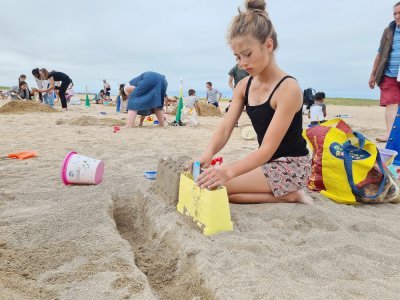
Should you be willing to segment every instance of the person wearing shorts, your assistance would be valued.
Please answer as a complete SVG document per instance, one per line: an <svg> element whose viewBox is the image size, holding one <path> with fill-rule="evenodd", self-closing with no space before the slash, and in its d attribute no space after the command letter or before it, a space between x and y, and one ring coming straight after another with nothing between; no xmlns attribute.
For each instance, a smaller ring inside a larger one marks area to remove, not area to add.
<svg viewBox="0 0 400 300"><path fill-rule="evenodd" d="M212 104L219 110L219 103L218 103L222 96L222 93L221 93L216 89L212 87L212 83L211 82L207 82L206 85L206 90L207 88L206 95L206 102ZM217 97L218 96L220 97Z"/></svg>
<svg viewBox="0 0 400 300"><path fill-rule="evenodd" d="M380 105L385 107L386 132L385 135L375 138L379 142L387 142L395 119L400 101L400 84L398 80L400 80L399 72L400 60L400 2L397 2L393 8L394 19L384 31L381 40L380 46L377 54L375 58L373 67L369 81L369 86L372 90L377 85L380 89Z"/></svg>
<svg viewBox="0 0 400 300"><path fill-rule="evenodd" d="M159 122L159 126L164 126L164 109L163 111L164 99L168 84L164 75L154 72L147 71L129 81L124 87L124 92L128 98L127 110L128 109L127 127L133 127L135 119L139 112L143 115L152 111L153 109Z"/></svg>
<svg viewBox="0 0 400 300"><path fill-rule="evenodd" d="M251 75L241 80L235 88L232 103L228 112L214 133L210 141L200 156L194 158L188 167L195 161L199 162L203 170L195 182L199 187L211 189L221 186L225 186L228 194L229 201L233 203L272 203L281 202L292 203L313 204L313 200L306 192L308 179L311 174L311 161L305 140L302 135L302 108L303 102L302 91L296 79L289 75L280 68L275 60L275 51L278 45L277 35L267 12L265 1L245 1L246 10L241 12L233 19L232 24L228 32L228 41L239 65ZM235 125L243 112L244 106L257 135L259 148L246 154L241 155L234 161L216 166L212 165L213 157L219 153L227 143L232 135Z"/></svg>

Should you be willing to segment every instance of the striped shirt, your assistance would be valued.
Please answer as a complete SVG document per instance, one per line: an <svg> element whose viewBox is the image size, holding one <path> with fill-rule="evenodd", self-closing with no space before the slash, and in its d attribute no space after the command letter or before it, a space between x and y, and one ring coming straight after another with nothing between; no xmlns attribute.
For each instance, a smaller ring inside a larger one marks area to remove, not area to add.
<svg viewBox="0 0 400 300"><path fill-rule="evenodd" d="M397 77L398 75L400 63L400 28L396 26L396 28L394 34L392 46L387 65L384 74L389 77Z"/></svg>

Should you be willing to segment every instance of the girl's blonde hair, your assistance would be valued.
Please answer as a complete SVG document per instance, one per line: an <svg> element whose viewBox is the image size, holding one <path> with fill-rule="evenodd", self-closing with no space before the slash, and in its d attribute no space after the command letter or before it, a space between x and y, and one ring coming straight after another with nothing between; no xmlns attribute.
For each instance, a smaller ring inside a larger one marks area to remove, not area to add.
<svg viewBox="0 0 400 300"><path fill-rule="evenodd" d="M275 30L266 10L266 4L264 0L245 0L245 7L246 9L243 13L239 8L239 14L235 16L230 27L228 31L228 42L231 42L233 38L241 37L249 35L255 38L262 44L266 41L267 38L271 38L273 42L273 49L275 50L278 46L277 34L276 34Z"/></svg>
<svg viewBox="0 0 400 300"><path fill-rule="evenodd" d="M49 71L48 73L47 69L43 68L39 70L41 71L41 72L45 74L45 79L48 79L49 77Z"/></svg>

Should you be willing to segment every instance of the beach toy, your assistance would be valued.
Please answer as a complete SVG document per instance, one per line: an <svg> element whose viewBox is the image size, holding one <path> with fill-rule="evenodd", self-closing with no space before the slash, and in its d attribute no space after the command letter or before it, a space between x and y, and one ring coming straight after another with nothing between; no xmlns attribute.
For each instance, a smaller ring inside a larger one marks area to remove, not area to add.
<svg viewBox="0 0 400 300"><path fill-rule="evenodd" d="M201 231L204 235L212 235L221 232L234 230L232 225L228 197L226 189L224 186L219 187L216 189L210 190L198 187L190 173L184 172L186 173L181 173L179 189L179 198L177 206L177 211L183 214L190 216L196 224L200 227Z"/></svg>
<svg viewBox="0 0 400 300"><path fill-rule="evenodd" d="M257 136L255 131L253 127L251 126L247 126L243 128L241 132L242 138L246 140L251 140L256 138Z"/></svg>
<svg viewBox="0 0 400 300"><path fill-rule="evenodd" d="M154 119L152 118L154 117L148 116L146 117L146 121L151 122L153 122Z"/></svg>
<svg viewBox="0 0 400 300"><path fill-rule="evenodd" d="M394 122L392 126L390 134L386 145L386 149L390 149L396 151L400 154L400 141L399 137L400 119L400 106L399 106ZM399 155L394 159L393 164L397 166L400 166L400 155Z"/></svg>
<svg viewBox="0 0 400 300"><path fill-rule="evenodd" d="M153 124L156 125L160 124L159 123L159 121L158 120L154 120Z"/></svg>
<svg viewBox="0 0 400 300"><path fill-rule="evenodd" d="M65 185L74 184L99 184L102 180L104 172L104 163L103 161L81 155L77 154L78 153L72 151L67 154L63 162L61 170L61 179Z"/></svg>
<svg viewBox="0 0 400 300"><path fill-rule="evenodd" d="M113 132L115 133L119 131L120 130L120 126L115 125L113 128Z"/></svg>
<svg viewBox="0 0 400 300"><path fill-rule="evenodd" d="M22 160L35 157L39 154L35 151L22 151L24 152L15 153L11 153L6 156L0 158L3 159L7 158L14 159L18 159Z"/></svg>
<svg viewBox="0 0 400 300"><path fill-rule="evenodd" d="M380 156L382 161L388 166L392 164L394 160L398 153L397 151L389 149L378 149L379 151Z"/></svg>
<svg viewBox="0 0 400 300"><path fill-rule="evenodd" d="M199 161L195 161L193 164L192 174L194 182L195 181L197 181L197 179L201 172L201 166Z"/></svg>
<svg viewBox="0 0 400 300"><path fill-rule="evenodd" d="M154 180L155 178L156 180L157 171L146 171L145 173L144 171L144 176L148 179Z"/></svg>
<svg viewBox="0 0 400 300"><path fill-rule="evenodd" d="M105 101L104 100L103 105L108 105L112 102L108 101Z"/></svg>
<svg viewBox="0 0 400 300"><path fill-rule="evenodd" d="M347 114L338 114L333 117L342 118L352 118L352 116Z"/></svg>
<svg viewBox="0 0 400 300"><path fill-rule="evenodd" d="M211 164L212 166L217 165L221 165L223 162L223 157L219 156L220 157L217 157L213 159L212 158Z"/></svg>
<svg viewBox="0 0 400 300"><path fill-rule="evenodd" d="M396 180L400 180L400 167L398 166L396 166L392 164L388 166L388 168L391 172L393 176L394 176Z"/></svg>
<svg viewBox="0 0 400 300"><path fill-rule="evenodd" d="M116 111L117 113L121 112L121 96L118 96L116 100Z"/></svg>
<svg viewBox="0 0 400 300"><path fill-rule="evenodd" d="M81 101L79 97L74 96L72 97L71 98L69 102L70 105L80 105L81 103Z"/></svg>

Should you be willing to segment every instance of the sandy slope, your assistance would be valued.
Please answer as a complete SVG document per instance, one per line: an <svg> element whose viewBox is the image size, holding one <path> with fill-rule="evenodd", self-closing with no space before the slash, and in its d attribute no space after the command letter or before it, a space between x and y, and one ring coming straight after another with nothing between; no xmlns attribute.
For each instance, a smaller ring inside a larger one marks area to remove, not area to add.
<svg viewBox="0 0 400 300"><path fill-rule="evenodd" d="M0 154L31 149L39 151L39 157L24 161L0 160L0 299L155 299L159 296L165 299L258 299L291 298L297 299L328 298L397 299L400 292L400 237L399 220L400 206L391 204L355 207L339 205L316 195L316 205L279 204L231 206L234 232L208 237L203 236L187 218L177 213L171 199L176 183L171 175L171 190L160 192L159 186L142 175L144 171L157 169L159 159L165 157L195 156L202 150L221 118L215 117L200 117L201 125L197 127L161 128L145 123L145 127L112 133L112 119L120 120L126 115L114 115L114 108L97 105L90 108L72 107L69 112L14 114L0 115ZM60 179L60 166L66 153L72 151L104 160L106 167L104 182L97 186L64 186ZM351 114L348 122L371 138L384 131L383 110L378 107L328 107L328 114ZM257 148L257 142L242 140L240 128L236 128L229 143L222 153L226 161L237 159ZM238 124L242 127L251 123L244 115ZM81 117L93 117L100 121L88 121ZM110 113L102 116L101 111Z"/></svg>

